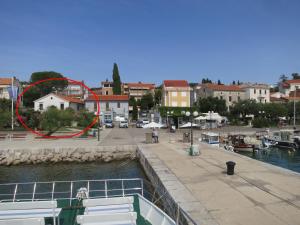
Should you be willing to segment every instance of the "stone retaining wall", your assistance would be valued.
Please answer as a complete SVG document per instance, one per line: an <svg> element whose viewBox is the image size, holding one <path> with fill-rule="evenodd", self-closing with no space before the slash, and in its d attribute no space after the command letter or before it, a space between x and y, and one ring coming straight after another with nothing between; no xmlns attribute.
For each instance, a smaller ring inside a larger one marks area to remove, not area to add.
<svg viewBox="0 0 300 225"><path fill-rule="evenodd" d="M0 149L0 165L8 165L29 164L46 163L69 162L78 162L97 161L101 161L108 162L114 160L130 159L134 159L136 156L137 145L123 145L121 146L108 146L86 147L74 147L40 148L36 149L32 148L14 149Z"/></svg>

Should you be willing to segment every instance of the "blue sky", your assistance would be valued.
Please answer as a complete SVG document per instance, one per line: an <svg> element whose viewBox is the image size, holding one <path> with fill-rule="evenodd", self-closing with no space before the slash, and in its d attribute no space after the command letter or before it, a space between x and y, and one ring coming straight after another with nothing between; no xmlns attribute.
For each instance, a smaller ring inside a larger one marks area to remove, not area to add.
<svg viewBox="0 0 300 225"><path fill-rule="evenodd" d="M153 82L160 84L163 79L186 79L191 82L197 82L206 77L224 82L229 82L233 80L265 82L272 84L277 82L279 75L300 72L300 1L296 0L153 0L53 0L49 1L23 0L0 0L0 76L6 76L15 75L23 80L28 80L32 72L48 70L57 71L70 78L78 80L85 80L88 85L97 86L102 79L111 78L113 63L118 63L122 81L128 82L141 81Z"/></svg>

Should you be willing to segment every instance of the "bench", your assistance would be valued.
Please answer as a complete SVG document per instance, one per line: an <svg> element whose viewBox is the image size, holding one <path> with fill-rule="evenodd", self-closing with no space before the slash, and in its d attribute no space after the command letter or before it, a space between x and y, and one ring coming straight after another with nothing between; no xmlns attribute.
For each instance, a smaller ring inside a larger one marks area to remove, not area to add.
<svg viewBox="0 0 300 225"><path fill-rule="evenodd" d="M10 136L11 139L15 139L20 140L21 139L25 139L27 135L26 133L14 133L10 135Z"/></svg>
<svg viewBox="0 0 300 225"><path fill-rule="evenodd" d="M81 215L77 216L77 223L81 225L110 225L114 224L123 225L136 225L137 213L135 212L129 212L125 213L121 213L107 214L87 215Z"/></svg>
<svg viewBox="0 0 300 225"><path fill-rule="evenodd" d="M85 207L85 215L90 214L99 214L118 213L133 212L134 210L133 206L134 198L131 196L127 197L121 197L109 198L91 199L87 199L83 200L83 207Z"/></svg>
<svg viewBox="0 0 300 225"><path fill-rule="evenodd" d="M0 134L0 140L5 140L7 138L8 134Z"/></svg>
<svg viewBox="0 0 300 225"><path fill-rule="evenodd" d="M56 217L58 217L61 211L61 208L57 208L57 202L55 201L30 201L26 202L4 202L0 203L0 220L16 219L35 218L47 218L52 217L53 219L54 225L56 224Z"/></svg>
<svg viewBox="0 0 300 225"><path fill-rule="evenodd" d="M45 221L44 218L28 218L24 219L16 219L4 220L0 220L0 225L45 225Z"/></svg>

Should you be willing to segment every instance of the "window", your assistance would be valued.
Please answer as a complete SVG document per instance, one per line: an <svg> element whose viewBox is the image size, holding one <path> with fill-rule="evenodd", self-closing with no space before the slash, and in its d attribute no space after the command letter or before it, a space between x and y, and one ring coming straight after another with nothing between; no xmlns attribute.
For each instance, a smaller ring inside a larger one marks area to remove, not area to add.
<svg viewBox="0 0 300 225"><path fill-rule="evenodd" d="M220 96L220 100L223 100L223 96Z"/></svg>
<svg viewBox="0 0 300 225"><path fill-rule="evenodd" d="M77 105L77 111L81 110L80 109L80 105L78 103Z"/></svg>
<svg viewBox="0 0 300 225"><path fill-rule="evenodd" d="M39 110L43 110L43 103L40 103L39 106Z"/></svg>
<svg viewBox="0 0 300 225"><path fill-rule="evenodd" d="M94 102L94 111L97 111L97 102Z"/></svg>
<svg viewBox="0 0 300 225"><path fill-rule="evenodd" d="M259 93L260 94L262 94L262 90L260 88Z"/></svg>
<svg viewBox="0 0 300 225"><path fill-rule="evenodd" d="M229 96L229 102L233 101L232 100L232 96Z"/></svg>
<svg viewBox="0 0 300 225"><path fill-rule="evenodd" d="M117 108L120 108L120 102L117 102Z"/></svg>
<svg viewBox="0 0 300 225"><path fill-rule="evenodd" d="M240 101L240 96L238 96L238 101Z"/></svg>
<svg viewBox="0 0 300 225"><path fill-rule="evenodd" d="M254 89L254 94L256 94L256 89Z"/></svg>
<svg viewBox="0 0 300 225"><path fill-rule="evenodd" d="M177 92L172 92L172 96L175 97L177 96Z"/></svg>
<svg viewBox="0 0 300 225"><path fill-rule="evenodd" d="M3 92L3 88L0 88L0 93L2 96Z"/></svg>
<svg viewBox="0 0 300 225"><path fill-rule="evenodd" d="M64 110L64 103L61 103L60 105L60 109L63 110Z"/></svg>
<svg viewBox="0 0 300 225"><path fill-rule="evenodd" d="M186 97L186 92L181 92L181 96L184 97Z"/></svg>
<svg viewBox="0 0 300 225"><path fill-rule="evenodd" d="M109 102L106 102L106 111L110 110L109 109Z"/></svg>
<svg viewBox="0 0 300 225"><path fill-rule="evenodd" d="M108 91L106 91L105 94L108 95L109 95Z"/></svg>
<svg viewBox="0 0 300 225"><path fill-rule="evenodd" d="M265 90L265 94L267 94L267 90Z"/></svg>

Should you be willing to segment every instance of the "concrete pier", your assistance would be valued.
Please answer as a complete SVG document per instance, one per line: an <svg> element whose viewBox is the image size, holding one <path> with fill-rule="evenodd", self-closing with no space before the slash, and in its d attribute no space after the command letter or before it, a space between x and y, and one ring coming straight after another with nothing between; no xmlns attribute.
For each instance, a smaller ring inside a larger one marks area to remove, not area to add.
<svg viewBox="0 0 300 225"><path fill-rule="evenodd" d="M201 224L240 225L240 224L247 225L259 224L264 225L296 225L300 224L300 174L255 160L242 156L238 154L214 148L208 145L200 143L201 155L192 157L187 154L188 145L178 142L171 143L163 140L158 144L139 144L140 152L149 162L159 178L172 197L197 223ZM236 161L235 175L229 177L226 173L226 161Z"/></svg>

